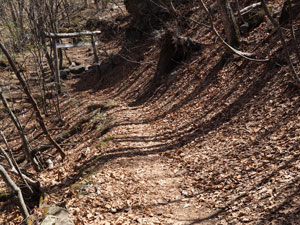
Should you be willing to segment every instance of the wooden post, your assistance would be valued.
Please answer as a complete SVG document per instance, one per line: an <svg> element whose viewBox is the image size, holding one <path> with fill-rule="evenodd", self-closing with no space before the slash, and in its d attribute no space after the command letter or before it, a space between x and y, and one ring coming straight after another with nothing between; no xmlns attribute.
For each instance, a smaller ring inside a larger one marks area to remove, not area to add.
<svg viewBox="0 0 300 225"><path fill-rule="evenodd" d="M94 55L94 61L95 63L99 63L99 59L97 53L97 51L95 43L94 35L92 33L91 38L91 39Z"/></svg>
<svg viewBox="0 0 300 225"><path fill-rule="evenodd" d="M60 74L59 68L60 68L58 56L58 49L64 48L75 47L90 46L92 45L94 57L94 65L96 65L97 73L99 73L99 65L100 67L99 58L97 52L96 45L99 43L95 42L95 37L93 36L101 34L101 31L92 31L94 32L86 31L82 31L84 32L68 33L45 33L46 37L50 38L52 41L53 48L54 52L55 62L55 79L57 87L58 93L59 95L61 92ZM57 43L57 40L65 38L70 38L79 37L81 36L91 36L91 42L85 43L78 43L74 44L66 43Z"/></svg>
<svg viewBox="0 0 300 225"><path fill-rule="evenodd" d="M59 69L63 67L63 54L62 49L58 49L58 53L59 63Z"/></svg>
<svg viewBox="0 0 300 225"><path fill-rule="evenodd" d="M61 94L60 76L59 66L58 57L57 43L57 39L56 38L52 38L53 47L55 62L55 80L57 92L57 94Z"/></svg>
<svg viewBox="0 0 300 225"><path fill-rule="evenodd" d="M99 74L100 77L99 71L100 73L100 67L99 69L100 65L99 62L99 58L97 54L97 51L95 41L93 33L91 36L91 40L93 49L94 57L94 62L96 66L96 73Z"/></svg>

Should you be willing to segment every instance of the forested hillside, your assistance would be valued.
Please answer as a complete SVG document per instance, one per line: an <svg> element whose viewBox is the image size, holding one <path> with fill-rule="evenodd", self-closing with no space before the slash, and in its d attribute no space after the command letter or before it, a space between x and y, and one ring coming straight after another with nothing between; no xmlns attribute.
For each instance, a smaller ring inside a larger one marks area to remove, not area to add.
<svg viewBox="0 0 300 225"><path fill-rule="evenodd" d="M230 0L104 0L100 1L40 0L1 1L0 10L0 200L0 224L76 224L181 224L299 224L300 194L300 82L299 75L300 1L296 0Z"/></svg>

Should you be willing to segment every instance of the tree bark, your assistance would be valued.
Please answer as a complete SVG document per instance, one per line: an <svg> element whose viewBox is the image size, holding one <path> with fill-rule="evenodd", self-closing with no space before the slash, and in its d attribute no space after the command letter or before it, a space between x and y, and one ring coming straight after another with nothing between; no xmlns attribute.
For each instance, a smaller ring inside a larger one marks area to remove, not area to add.
<svg viewBox="0 0 300 225"><path fill-rule="evenodd" d="M13 190L17 197L20 207L22 213L24 217L25 218L29 217L29 213L27 209L27 207L24 201L22 193L20 189L14 182L10 177L5 169L0 165L0 173L3 179L8 186Z"/></svg>
<svg viewBox="0 0 300 225"><path fill-rule="evenodd" d="M65 158L65 154L62 149L52 137L48 131L46 127L42 116L38 106L35 100L32 96L27 85L22 77L20 73L17 69L16 66L7 50L4 45L0 42L0 48L3 52L8 60L11 67L18 79L21 85L31 104L32 105L36 115L36 120L39 124L47 138L50 142L57 150L61 156L63 160Z"/></svg>
<svg viewBox="0 0 300 225"><path fill-rule="evenodd" d="M11 171L15 174L20 176L22 180L31 192L31 193L35 193L34 192L32 189L32 188L36 191L38 191L40 188L40 184L39 182L28 177L24 174L21 171L17 163L10 147L9 146L5 136L4 135L2 131L0 131L0 135L2 138L6 146L9 153L9 157L6 153L6 157L11 168ZM4 151L1 146L0 149L2 151Z"/></svg>
<svg viewBox="0 0 300 225"><path fill-rule="evenodd" d="M228 1L229 0L217 0L218 8L223 24L225 31L226 37L228 44L232 46L233 47L238 47L240 43L240 33L238 25L237 25L235 17L234 17L232 9Z"/></svg>
<svg viewBox="0 0 300 225"><path fill-rule="evenodd" d="M265 1L266 0L260 0L261 3L264 9L267 16L272 23L275 28L279 31L280 39L283 46L284 53L289 66L290 71L292 74L295 80L297 86L300 87L300 78L294 66L289 53L286 41L279 23L272 17Z"/></svg>
<svg viewBox="0 0 300 225"><path fill-rule="evenodd" d="M21 138L23 142L24 148L24 153L29 161L31 162L33 166L36 171L39 171L39 166L34 159L34 158L31 153L31 149L27 138L25 135L21 125L20 124L17 118L12 111L9 106L4 96L3 95L2 89L0 86L0 98L11 119L18 131Z"/></svg>
<svg viewBox="0 0 300 225"><path fill-rule="evenodd" d="M88 1L87 0L83 0L83 6L84 8L88 8Z"/></svg>

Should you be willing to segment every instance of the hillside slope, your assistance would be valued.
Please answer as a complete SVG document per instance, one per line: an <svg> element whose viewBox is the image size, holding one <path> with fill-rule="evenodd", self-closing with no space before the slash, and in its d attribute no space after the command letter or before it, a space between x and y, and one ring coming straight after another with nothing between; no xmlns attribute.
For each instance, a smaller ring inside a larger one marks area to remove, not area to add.
<svg viewBox="0 0 300 225"><path fill-rule="evenodd" d="M55 161L54 169L43 172L40 177L50 202L66 206L77 224L299 224L300 150L300 89L294 84L284 57L278 33L273 32L272 24L266 20L253 30L242 37L242 50L253 52L255 58L269 58L267 62L250 61L230 53L206 25L207 19L199 3L194 2L177 8L182 17L177 20L173 18L152 30L141 40L128 41L132 30L129 17L122 19L118 35L109 33L103 41L109 57L103 55L101 76L92 72L73 75L65 82L67 93L62 99L62 113L66 123L61 129L67 129L95 110L95 117L83 125L68 141L77 145L64 147L68 157L63 164ZM164 43L165 27L182 37L187 37L200 45L161 74L161 49ZM69 50L69 54L82 63L88 62L85 48ZM293 61L299 69L291 41L287 38ZM296 37L300 39L299 16L295 22ZM273 1L274 11L279 11L283 1ZM105 105L105 110L99 112L91 106ZM222 32L222 26L216 13L216 27ZM254 2L245 1L242 7ZM98 51L103 52L103 45ZM284 34L289 37L287 29Z"/></svg>

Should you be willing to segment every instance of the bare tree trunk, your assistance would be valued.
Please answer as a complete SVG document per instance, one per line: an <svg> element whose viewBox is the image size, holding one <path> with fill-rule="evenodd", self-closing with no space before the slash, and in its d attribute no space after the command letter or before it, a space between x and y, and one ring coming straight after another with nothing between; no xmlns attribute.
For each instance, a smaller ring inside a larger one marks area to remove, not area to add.
<svg viewBox="0 0 300 225"><path fill-rule="evenodd" d="M94 3L96 7L97 11L99 11L99 0L94 0Z"/></svg>
<svg viewBox="0 0 300 225"><path fill-rule="evenodd" d="M3 155L7 161L10 167L10 168L14 168L14 166L9 156L8 155L0 145L0 151Z"/></svg>
<svg viewBox="0 0 300 225"><path fill-rule="evenodd" d="M36 115L36 119L43 131L50 143L55 147L62 158L63 159L65 158L65 154L62 149L52 137L48 131L48 130L45 125L44 121L38 106L35 100L32 96L29 90L27 85L22 77L20 73L17 69L10 55L2 43L0 41L0 48L3 52L7 58L11 67L18 79L23 89L29 100L32 105Z"/></svg>
<svg viewBox="0 0 300 225"><path fill-rule="evenodd" d="M298 85L300 88L300 78L295 68L291 59L283 33L279 23L273 18L266 4L265 0L260 0L261 3L267 16L272 23L275 28L279 31L280 39L283 46L284 53L286 58L287 59L290 71L294 78L297 86Z"/></svg>
<svg viewBox="0 0 300 225"><path fill-rule="evenodd" d="M21 34L21 38L23 38L25 33L24 28L24 21L23 17L24 7L24 0L19 0L18 3L18 19L19 27Z"/></svg>
<svg viewBox="0 0 300 225"><path fill-rule="evenodd" d="M82 7L87 8L88 8L88 0L83 0L84 6Z"/></svg>
<svg viewBox="0 0 300 225"><path fill-rule="evenodd" d="M233 47L238 47L240 42L240 34L239 29L234 16L233 13L232 9L228 1L229 0L217 0L218 8L224 26L226 37L228 44L232 46Z"/></svg>
<svg viewBox="0 0 300 225"><path fill-rule="evenodd" d="M3 95L2 89L0 86L0 98L10 117L16 127L23 142L24 146L24 153L29 161L31 162L33 166L36 171L39 171L39 166L35 160L31 153L31 149L27 138L25 135L23 130L17 118L12 111L9 106L7 102L7 101Z"/></svg>
<svg viewBox="0 0 300 225"><path fill-rule="evenodd" d="M0 131L0 136L2 137L5 144L9 153L9 157L8 155L5 157L8 157L9 164L11 167L12 172L20 176L22 180L31 192L32 193L34 193L31 187L33 187L36 191L40 189L40 184L39 182L32 179L23 174L19 168L11 149L9 146L7 141L2 131ZM5 151L0 147L0 151L1 150Z"/></svg>
<svg viewBox="0 0 300 225"><path fill-rule="evenodd" d="M17 28L17 18L15 12L15 8L12 1L8 1L8 6L9 4L11 14L13 21L14 24Z"/></svg>
<svg viewBox="0 0 300 225"><path fill-rule="evenodd" d="M11 1L7 1L12 19L12 20L7 21L13 23L14 27L11 27L10 30L14 36L16 42L15 44L15 48L16 46L18 50L23 47L21 44L24 39L25 31L23 14L24 10L24 0L20 0L16 1L10 0Z"/></svg>
<svg viewBox="0 0 300 225"><path fill-rule="evenodd" d="M3 179L8 186L16 193L17 197L20 207L22 213L24 217L25 218L29 217L29 213L27 209L27 207L24 201L22 193L20 189L14 182L10 177L5 169L0 165L0 173Z"/></svg>
<svg viewBox="0 0 300 225"><path fill-rule="evenodd" d="M239 0L235 0L236 3L238 16L241 21L245 22L241 14L241 10L239 2Z"/></svg>

